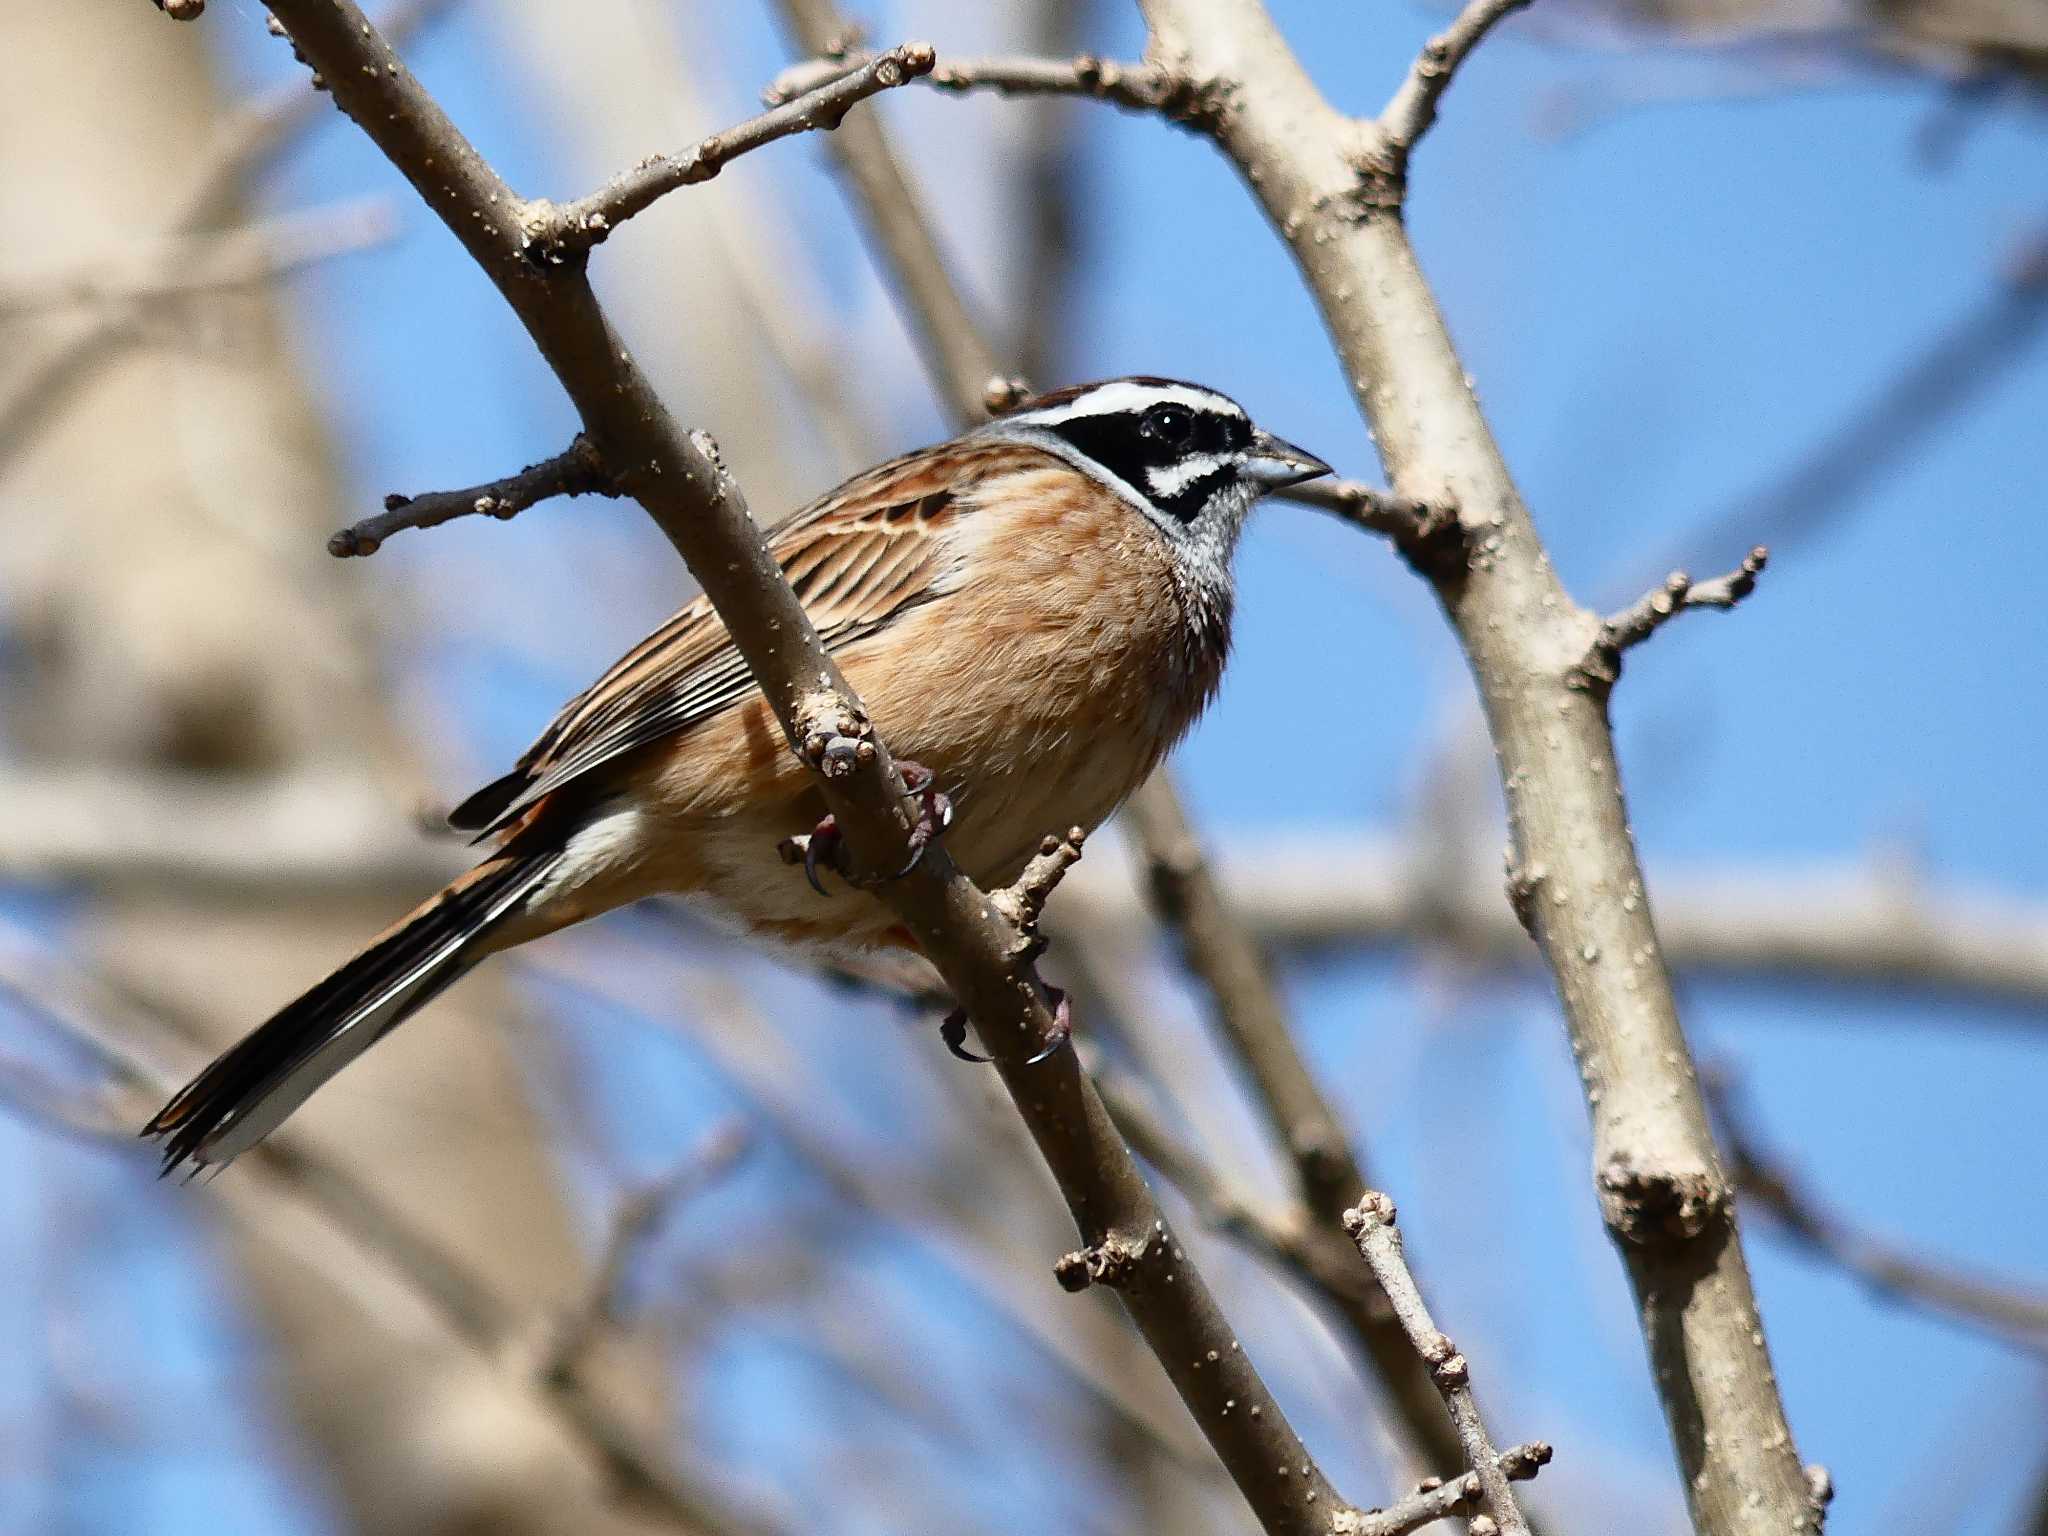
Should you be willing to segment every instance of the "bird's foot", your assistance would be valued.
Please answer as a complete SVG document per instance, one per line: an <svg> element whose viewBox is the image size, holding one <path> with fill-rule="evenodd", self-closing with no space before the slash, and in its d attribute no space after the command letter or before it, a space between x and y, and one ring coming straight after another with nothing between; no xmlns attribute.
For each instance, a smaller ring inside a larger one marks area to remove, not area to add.
<svg viewBox="0 0 2048 1536"><path fill-rule="evenodd" d="M950 798L936 787L936 774L915 760L899 759L897 765L905 780L908 797L912 800L916 812L909 837L910 857L904 868L891 878L900 878L916 867L930 843L952 825L953 807Z"/></svg>
<svg viewBox="0 0 2048 1536"><path fill-rule="evenodd" d="M1050 1058L1071 1040L1072 1030L1069 1002L1065 989L1047 987L1054 1004L1053 1029L1040 1049L1024 1060L1022 1066L1034 1066ZM968 1019L965 1010L956 1008L941 1023L940 1036L950 1053L960 1060L977 1064L988 1064L998 1059L971 1050L965 1044Z"/></svg>
<svg viewBox="0 0 2048 1536"><path fill-rule="evenodd" d="M910 856L903 866L892 874L878 878L855 875L845 867L843 836L833 815L826 814L808 835L785 839L778 849L786 863L801 863L807 882L822 896L830 895L818 875L821 867L831 869L856 888L869 889L907 876L917 866L931 842L951 825L953 810L950 798L936 788L936 775L912 759L897 760L916 810L909 837Z"/></svg>

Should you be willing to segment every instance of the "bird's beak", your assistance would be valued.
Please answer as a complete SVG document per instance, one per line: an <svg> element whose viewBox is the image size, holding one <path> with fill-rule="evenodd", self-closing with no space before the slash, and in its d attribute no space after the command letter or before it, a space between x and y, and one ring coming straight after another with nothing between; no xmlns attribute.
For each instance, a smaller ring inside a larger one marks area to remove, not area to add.
<svg viewBox="0 0 2048 1536"><path fill-rule="evenodd" d="M1260 487L1262 491L1270 492L1330 474L1331 467L1313 455L1267 432L1256 431L1242 471L1244 477Z"/></svg>

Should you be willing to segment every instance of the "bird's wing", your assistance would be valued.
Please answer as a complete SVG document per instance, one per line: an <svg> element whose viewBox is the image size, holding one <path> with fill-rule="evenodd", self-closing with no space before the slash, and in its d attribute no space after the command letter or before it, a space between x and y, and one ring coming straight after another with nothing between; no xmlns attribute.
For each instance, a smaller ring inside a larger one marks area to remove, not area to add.
<svg viewBox="0 0 2048 1536"><path fill-rule="evenodd" d="M828 649L836 649L884 626L895 616L931 598L950 561L946 531L972 508L971 487L1019 451L1008 445L1003 450L936 459L928 452L889 462L845 484L771 532L770 547ZM749 670L709 602L700 596L624 656L591 687L568 703L511 772L468 798L448 816L451 826L485 835L512 822L549 793L628 752L691 727L742 701L756 690Z"/></svg>

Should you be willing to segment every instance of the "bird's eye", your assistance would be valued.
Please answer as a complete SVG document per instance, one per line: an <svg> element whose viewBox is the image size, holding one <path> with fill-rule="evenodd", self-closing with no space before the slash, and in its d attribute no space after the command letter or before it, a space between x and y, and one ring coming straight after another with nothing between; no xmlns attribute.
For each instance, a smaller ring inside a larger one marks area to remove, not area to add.
<svg viewBox="0 0 2048 1536"><path fill-rule="evenodd" d="M1146 411L1142 419L1142 430L1149 436L1171 447L1180 448L1187 446L1192 437L1194 421L1192 412L1184 406L1173 404L1158 404Z"/></svg>

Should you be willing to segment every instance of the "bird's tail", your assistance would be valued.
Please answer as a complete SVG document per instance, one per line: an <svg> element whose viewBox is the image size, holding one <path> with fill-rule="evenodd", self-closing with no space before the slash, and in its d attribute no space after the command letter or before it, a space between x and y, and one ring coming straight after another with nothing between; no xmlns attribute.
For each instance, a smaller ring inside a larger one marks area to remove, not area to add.
<svg viewBox="0 0 2048 1536"><path fill-rule="evenodd" d="M224 1164L276 1128L321 1085L478 962L492 948L478 941L517 911L562 856L553 849L526 854L504 853L477 866L423 904L353 958L225 1051L157 1113L141 1134L161 1139L166 1174L185 1164Z"/></svg>

